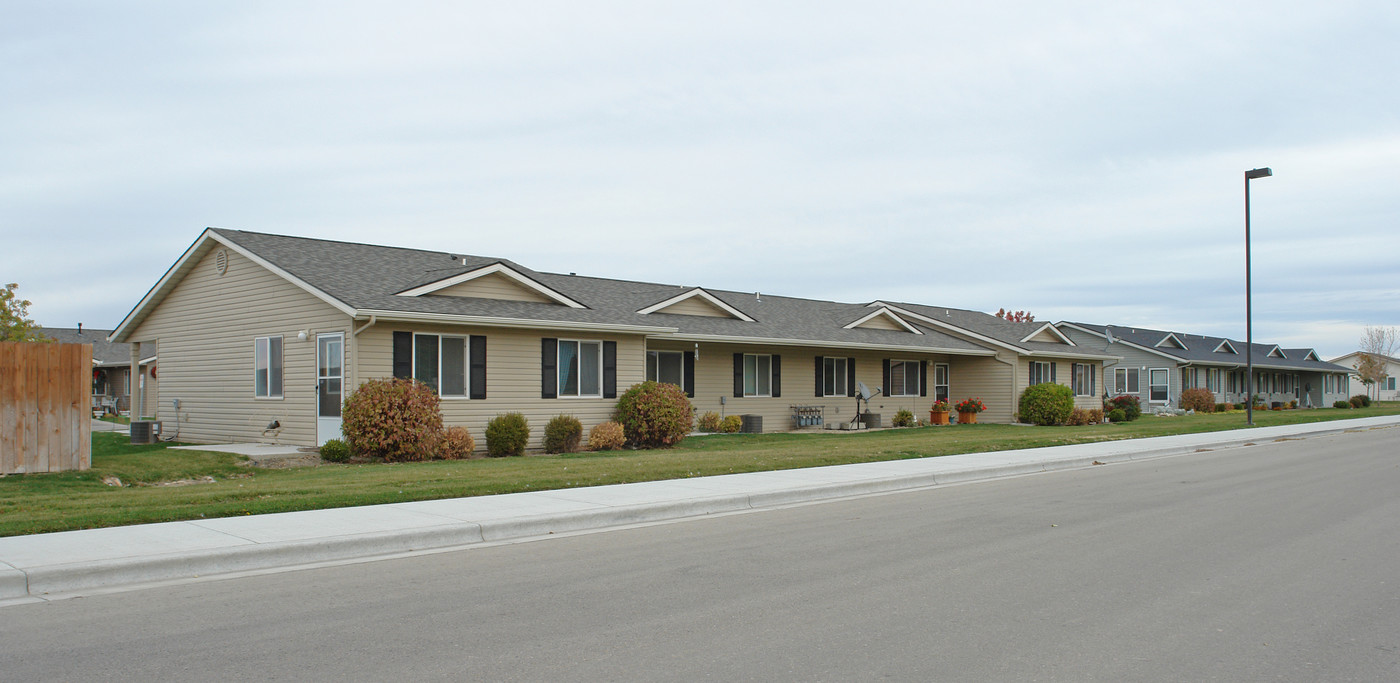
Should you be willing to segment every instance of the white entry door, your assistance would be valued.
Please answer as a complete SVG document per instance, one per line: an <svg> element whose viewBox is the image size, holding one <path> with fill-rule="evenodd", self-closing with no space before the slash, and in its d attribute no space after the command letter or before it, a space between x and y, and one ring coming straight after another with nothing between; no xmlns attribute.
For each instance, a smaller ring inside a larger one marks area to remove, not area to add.
<svg viewBox="0 0 1400 683"><path fill-rule="evenodd" d="M317 336L317 361L318 375L317 398L317 441L319 447L329 440L342 438L341 423L341 415L343 384L343 334L322 334Z"/></svg>

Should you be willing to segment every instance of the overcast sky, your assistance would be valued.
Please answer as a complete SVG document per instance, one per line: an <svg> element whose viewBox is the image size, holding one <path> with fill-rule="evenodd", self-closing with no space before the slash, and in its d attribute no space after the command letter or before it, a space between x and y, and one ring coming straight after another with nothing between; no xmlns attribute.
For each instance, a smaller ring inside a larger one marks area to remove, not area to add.
<svg viewBox="0 0 1400 683"><path fill-rule="evenodd" d="M988 311L1027 308L1040 319L1123 324L1244 338L1244 170L1269 165L1276 177L1252 182L1255 340L1312 347L1329 358L1354 350L1363 325L1400 325L1400 39L1400 2L914 2L910 3L610 2L5 2L0 34L0 282L17 282L35 320L44 326L113 328L207 226L499 256L539 270L846 301L900 300Z"/></svg>

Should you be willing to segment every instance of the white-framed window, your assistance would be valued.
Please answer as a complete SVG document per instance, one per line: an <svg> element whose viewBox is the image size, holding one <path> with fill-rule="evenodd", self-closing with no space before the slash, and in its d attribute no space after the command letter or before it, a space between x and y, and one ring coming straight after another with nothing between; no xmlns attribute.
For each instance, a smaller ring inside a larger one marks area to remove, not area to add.
<svg viewBox="0 0 1400 683"><path fill-rule="evenodd" d="M1072 390L1076 396L1095 396L1096 374L1096 365L1085 363L1073 363Z"/></svg>
<svg viewBox="0 0 1400 683"><path fill-rule="evenodd" d="M1135 395L1140 393L1140 372L1138 368L1119 368L1114 371L1115 379L1115 391L1117 395L1130 394Z"/></svg>
<svg viewBox="0 0 1400 683"><path fill-rule="evenodd" d="M770 397L772 389L772 356L767 354L743 354L743 397Z"/></svg>
<svg viewBox="0 0 1400 683"><path fill-rule="evenodd" d="M822 396L846 396L848 392L849 359L842 357L823 357L823 373Z"/></svg>
<svg viewBox="0 0 1400 683"><path fill-rule="evenodd" d="M468 396L469 346L467 337L416 333L413 337L413 351L412 366L414 379L424 383L444 398L464 398Z"/></svg>
<svg viewBox="0 0 1400 683"><path fill-rule="evenodd" d="M1154 368L1149 370L1149 402L1167 402L1169 399L1169 374L1167 369L1163 368Z"/></svg>
<svg viewBox="0 0 1400 683"><path fill-rule="evenodd" d="M254 376L255 398L283 398L283 336L267 336L254 338Z"/></svg>
<svg viewBox="0 0 1400 683"><path fill-rule="evenodd" d="M685 373L684 352L678 351L648 351L646 362L646 380L671 384L681 387L685 386Z"/></svg>
<svg viewBox="0 0 1400 683"><path fill-rule="evenodd" d="M1050 362L1045 362L1031 361L1029 364L1029 385L1034 385L1042 383L1055 382L1054 371L1054 365Z"/></svg>
<svg viewBox="0 0 1400 683"><path fill-rule="evenodd" d="M602 341L565 340L558 341L558 397L597 398L602 397Z"/></svg>
<svg viewBox="0 0 1400 683"><path fill-rule="evenodd" d="M949 364L943 363L934 363L934 401L950 400L950 368Z"/></svg>
<svg viewBox="0 0 1400 683"><path fill-rule="evenodd" d="M920 365L919 361L903 360L890 360L890 389L889 396L894 397L911 397L919 395L920 381Z"/></svg>

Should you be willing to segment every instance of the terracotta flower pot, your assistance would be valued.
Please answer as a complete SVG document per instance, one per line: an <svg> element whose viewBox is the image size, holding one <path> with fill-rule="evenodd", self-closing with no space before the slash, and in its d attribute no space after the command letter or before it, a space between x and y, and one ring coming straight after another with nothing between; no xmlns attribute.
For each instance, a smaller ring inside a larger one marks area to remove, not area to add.
<svg viewBox="0 0 1400 683"><path fill-rule="evenodd" d="M971 412L960 412L958 420L960 424L977 424L977 413Z"/></svg>
<svg viewBox="0 0 1400 683"><path fill-rule="evenodd" d="M948 425L950 412L946 411L940 411L930 410L930 424L937 425Z"/></svg>

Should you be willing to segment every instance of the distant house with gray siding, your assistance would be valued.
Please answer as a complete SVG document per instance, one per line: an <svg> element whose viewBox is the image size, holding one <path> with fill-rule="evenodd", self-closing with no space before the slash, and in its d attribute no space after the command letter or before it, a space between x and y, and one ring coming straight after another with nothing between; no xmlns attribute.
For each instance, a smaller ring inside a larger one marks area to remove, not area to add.
<svg viewBox="0 0 1400 683"><path fill-rule="evenodd" d="M1251 391L1245 377L1247 365L1245 342L1225 338L1135 327L1068 322L1059 322L1056 327L1081 346L1120 356L1122 360L1106 365L1106 387L1111 395L1130 394L1138 396L1145 410L1178 407L1181 391L1190 388L1203 388L1212 392L1217 403L1245 404ZM1323 361L1310 348L1284 349L1275 344L1257 343L1252 346L1252 361L1255 374L1252 391L1268 403L1286 403L1296 400L1301 407L1330 407L1334 401L1347 397L1347 368Z"/></svg>
<svg viewBox="0 0 1400 683"><path fill-rule="evenodd" d="M130 344L111 342L108 338L112 330L79 327L75 328L56 328L46 327L41 330L44 335L58 342L90 344L93 348L92 407L108 413L124 413L131 410L132 394ZM150 345L139 362L140 371L136 383L138 399L144 397L148 405L154 406L158 399L158 373L156 367L157 358L155 345Z"/></svg>

